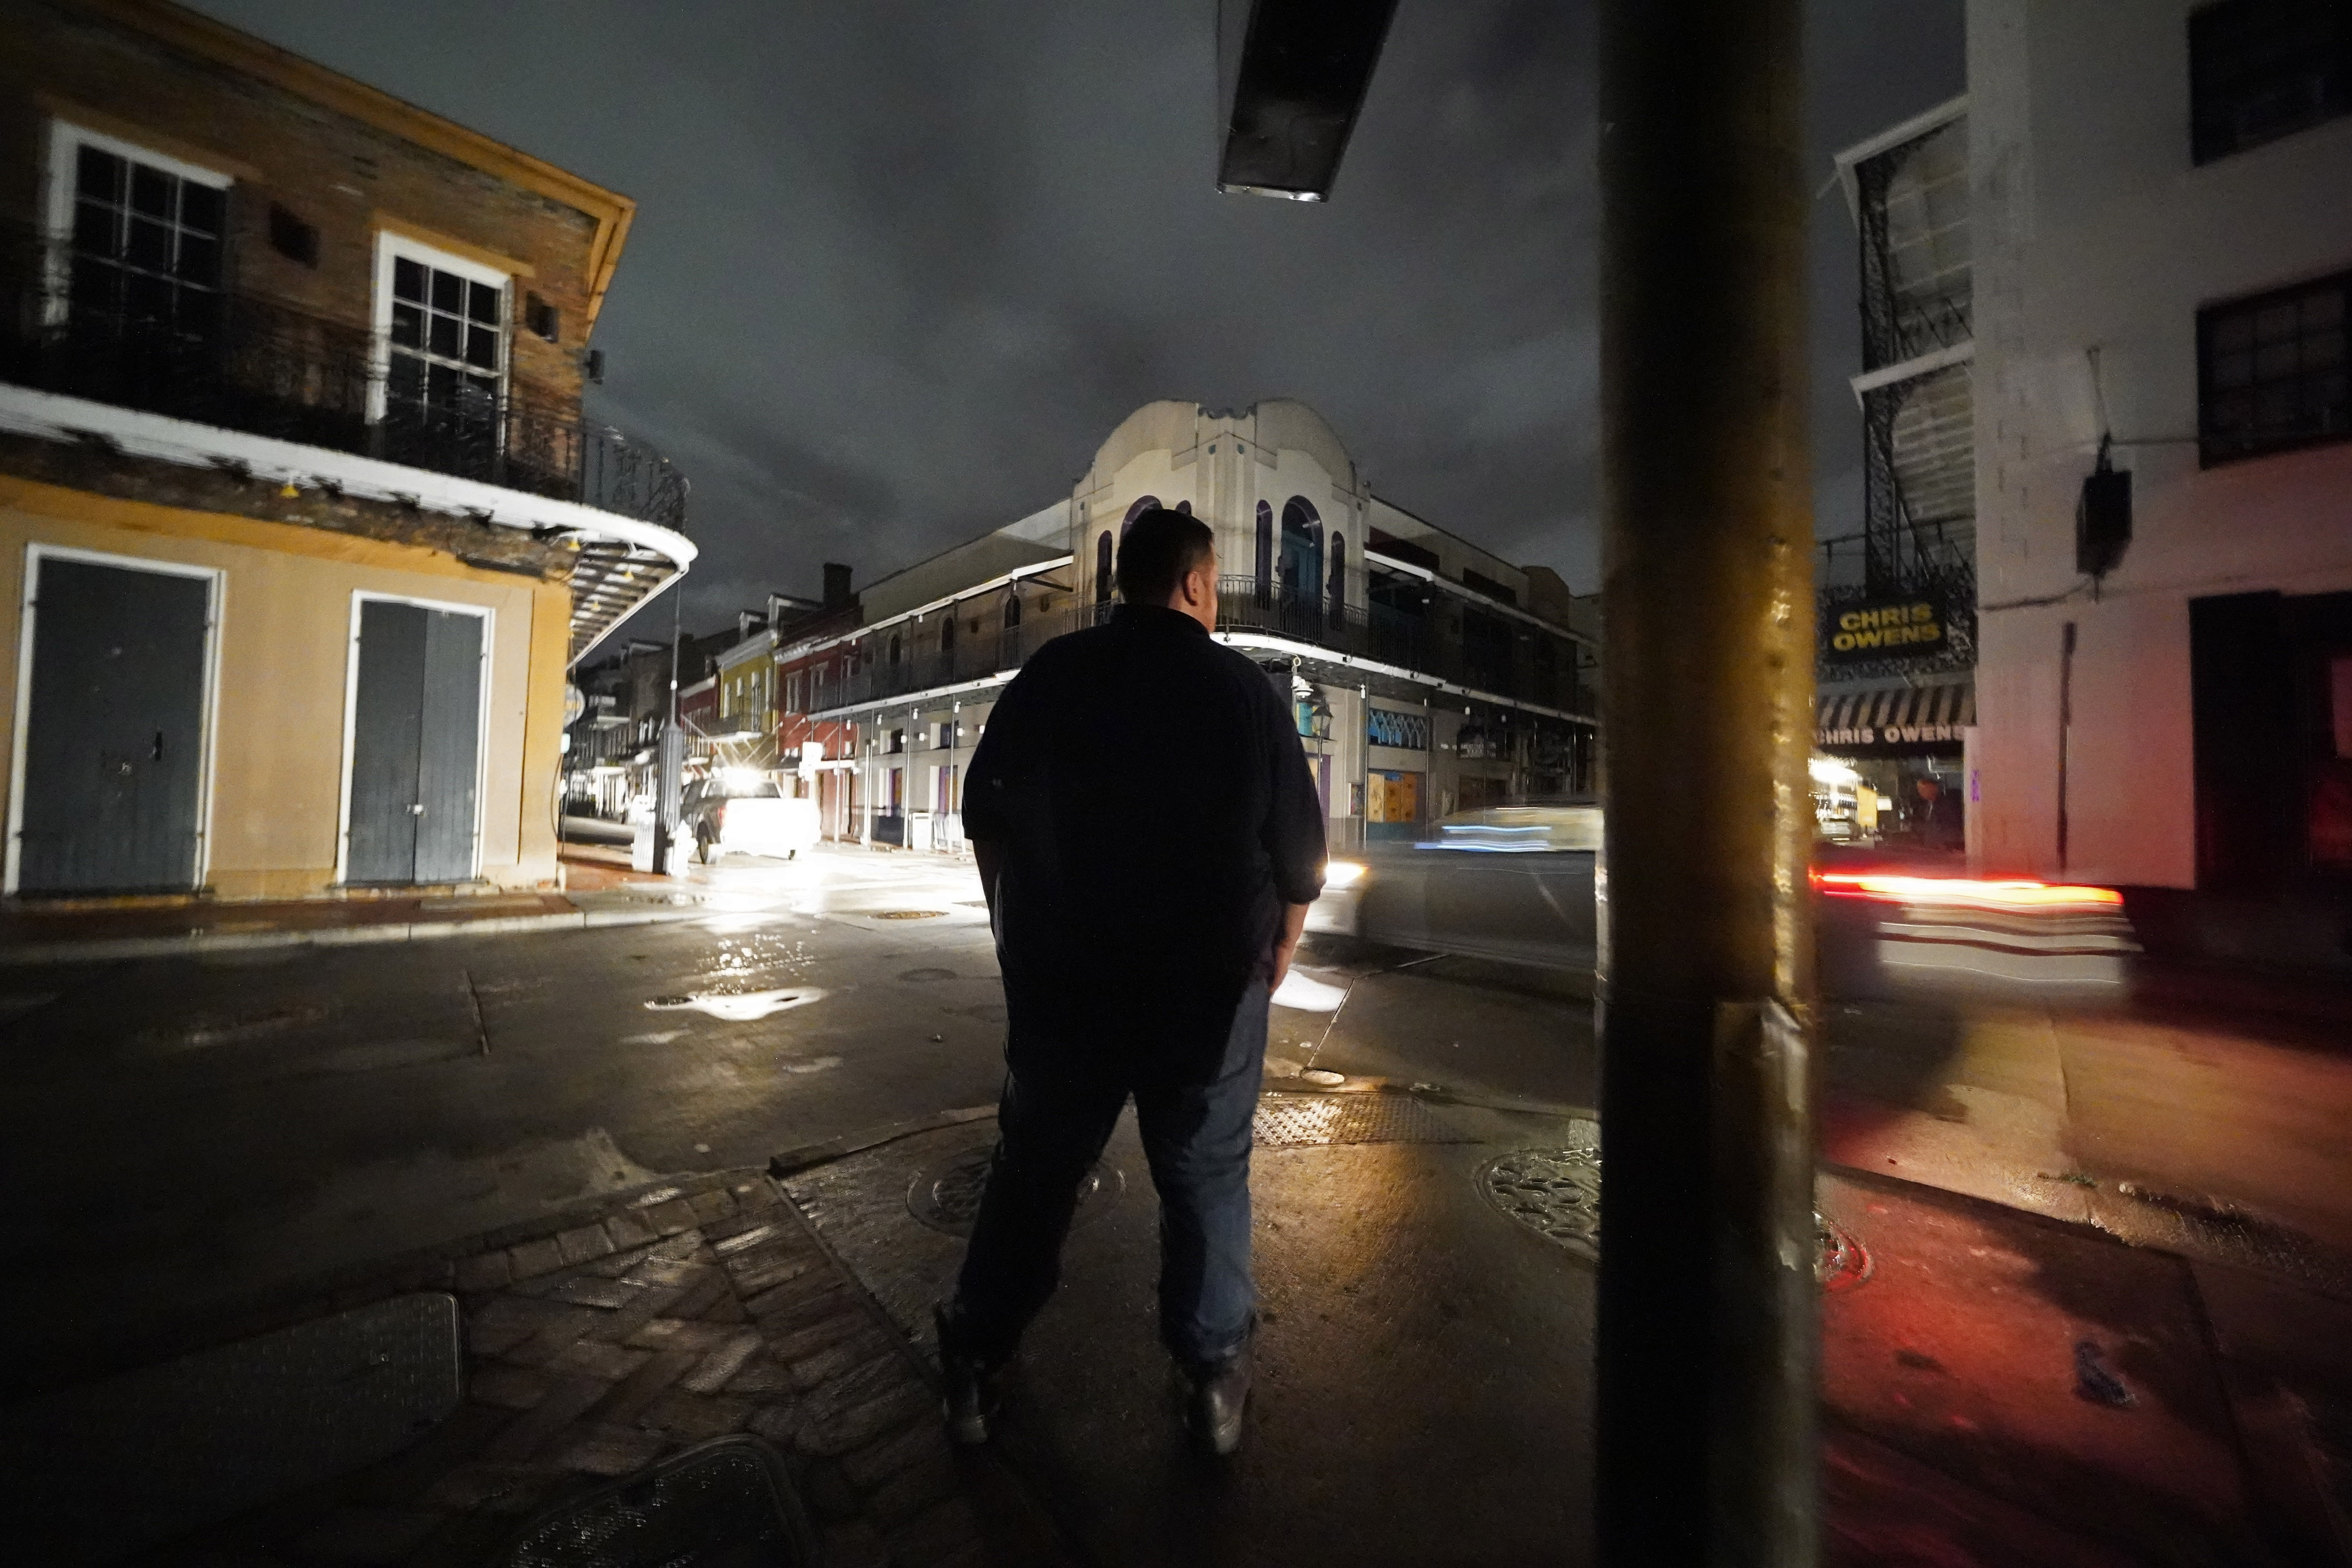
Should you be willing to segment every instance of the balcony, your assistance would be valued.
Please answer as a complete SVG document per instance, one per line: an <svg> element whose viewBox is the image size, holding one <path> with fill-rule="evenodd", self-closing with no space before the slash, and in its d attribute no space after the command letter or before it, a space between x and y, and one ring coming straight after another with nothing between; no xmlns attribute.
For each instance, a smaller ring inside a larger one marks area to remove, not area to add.
<svg viewBox="0 0 2352 1568"><path fill-rule="evenodd" d="M1249 577L1224 577L1220 583L1220 631L1262 634L1381 664L1472 690L1583 715L1596 711L1588 671L1577 668L1574 646L1564 636L1553 640L1549 668L1538 651L1539 633L1521 623L1486 616L1487 636L1458 638L1439 630L1436 617L1412 616L1382 606L1345 608L1336 616L1322 602L1288 596ZM1097 621L1098 606L1072 605L1049 613L1031 613L1020 624L978 635L962 631L942 650L930 626L907 623L868 633L857 639L857 665L829 688L822 706L827 710L856 707L971 682L1017 668L1045 641Z"/></svg>
<svg viewBox="0 0 2352 1568"><path fill-rule="evenodd" d="M1522 621L1473 608L1463 609L1463 630L1457 637L1435 613L1413 614L1385 605L1331 606L1325 600L1286 594L1280 586L1246 576L1226 576L1220 580L1219 621L1221 630L1260 633L1368 660L1494 696L1586 715L1594 711L1591 691L1580 679L1575 644L1564 635L1550 638Z"/></svg>
<svg viewBox="0 0 2352 1568"><path fill-rule="evenodd" d="M384 365L373 333L260 299L225 292L182 290L169 320L141 312L128 300L100 310L49 286L38 247L19 237L5 270L7 306L0 326L0 380L19 386L401 465L560 500L682 532L686 521L688 481L665 457L615 430L582 421L572 409L514 392L500 399L404 404L386 397Z"/></svg>

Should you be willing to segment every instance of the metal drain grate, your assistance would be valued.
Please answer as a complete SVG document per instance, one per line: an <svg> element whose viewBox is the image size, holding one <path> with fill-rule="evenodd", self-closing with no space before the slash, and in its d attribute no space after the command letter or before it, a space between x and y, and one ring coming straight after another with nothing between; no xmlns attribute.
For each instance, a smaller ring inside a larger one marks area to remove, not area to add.
<svg viewBox="0 0 2352 1568"><path fill-rule="evenodd" d="M871 918L888 921L916 920L943 916L946 911L932 910L894 910L875 912Z"/></svg>
<svg viewBox="0 0 2352 1568"><path fill-rule="evenodd" d="M1339 1095L1263 1094L1254 1118L1254 1141L1258 1147L1280 1148L1389 1142L1438 1143L1473 1142L1468 1136L1455 1131L1418 1100L1402 1095L1367 1092Z"/></svg>
<svg viewBox="0 0 2352 1568"><path fill-rule="evenodd" d="M499 1562L506 1568L809 1568L820 1560L814 1534L778 1456L757 1438L735 1436L688 1449L623 1482L615 1483L538 1518Z"/></svg>

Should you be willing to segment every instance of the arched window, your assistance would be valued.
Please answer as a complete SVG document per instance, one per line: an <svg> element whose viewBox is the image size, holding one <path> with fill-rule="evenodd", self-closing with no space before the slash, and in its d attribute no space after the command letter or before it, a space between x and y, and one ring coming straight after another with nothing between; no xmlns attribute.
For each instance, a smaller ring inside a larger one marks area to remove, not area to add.
<svg viewBox="0 0 2352 1568"><path fill-rule="evenodd" d="M1095 600L1098 605L1109 604L1115 585L1113 535L1106 530L1098 537L1096 549L1095 567L1096 582Z"/></svg>
<svg viewBox="0 0 2352 1568"><path fill-rule="evenodd" d="M1347 563L1347 547L1345 535L1335 528L1329 534L1328 594L1329 619L1334 629L1343 625L1347 605L1346 574Z"/></svg>
<svg viewBox="0 0 2352 1568"><path fill-rule="evenodd" d="M1254 572L1258 596L1263 599L1270 595L1274 577L1275 550L1274 518L1270 503L1261 499L1255 506L1255 545Z"/></svg>
<svg viewBox="0 0 2352 1568"><path fill-rule="evenodd" d="M1157 497L1147 495L1136 500L1126 511L1120 529L1122 540L1126 532L1143 513L1159 508L1161 504Z"/></svg>
<svg viewBox="0 0 2352 1568"><path fill-rule="evenodd" d="M954 651L959 605L950 603L940 627L940 650L943 657L951 657Z"/></svg>
<svg viewBox="0 0 2352 1568"><path fill-rule="evenodd" d="M888 642L887 656L888 665L894 668L901 662L901 639L898 634L894 633Z"/></svg>
<svg viewBox="0 0 2352 1568"><path fill-rule="evenodd" d="M1021 625L1022 612L1022 602L1016 586L1008 586L1003 612L1003 626L1007 630L1016 628Z"/></svg>
<svg viewBox="0 0 2352 1568"><path fill-rule="evenodd" d="M1277 574L1283 599L1314 605L1323 582L1320 519L1314 506L1303 497L1293 497L1283 509Z"/></svg>

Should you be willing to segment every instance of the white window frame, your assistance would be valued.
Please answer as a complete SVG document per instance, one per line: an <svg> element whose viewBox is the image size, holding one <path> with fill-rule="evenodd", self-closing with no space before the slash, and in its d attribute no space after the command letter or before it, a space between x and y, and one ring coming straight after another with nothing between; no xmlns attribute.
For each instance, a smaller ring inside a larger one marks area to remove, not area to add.
<svg viewBox="0 0 2352 1568"><path fill-rule="evenodd" d="M84 146L142 163L183 180L226 192L236 184L231 175L75 123L61 117L52 117L47 123L47 157L46 165L43 325L58 327L66 321L78 174L78 152ZM223 291L228 281L227 256L223 254ZM221 236L225 253L230 236Z"/></svg>
<svg viewBox="0 0 2352 1568"><path fill-rule="evenodd" d="M0 891L14 895L18 888L39 572L41 562L54 559L203 580L207 585L200 725L195 857L192 871L192 887L204 889L209 878L218 728L220 634L227 578L223 568L32 542L26 544L20 604L17 666L9 766L5 864L0 866Z"/></svg>
<svg viewBox="0 0 2352 1568"><path fill-rule="evenodd" d="M482 870L492 685L495 659L496 611L494 606L362 589L352 593L346 650L346 688L344 699L334 886L347 886L351 827L350 816L355 758L356 700L363 606L370 602L401 604L431 610L472 615L482 619L478 698L476 793L467 880L478 880Z"/></svg>
<svg viewBox="0 0 2352 1568"><path fill-rule="evenodd" d="M512 275L486 264L451 254L383 227L375 230L368 420L381 424L386 413L392 347L394 260L406 259L498 289L501 293L499 362L497 374L499 406L503 414L509 393L515 302Z"/></svg>

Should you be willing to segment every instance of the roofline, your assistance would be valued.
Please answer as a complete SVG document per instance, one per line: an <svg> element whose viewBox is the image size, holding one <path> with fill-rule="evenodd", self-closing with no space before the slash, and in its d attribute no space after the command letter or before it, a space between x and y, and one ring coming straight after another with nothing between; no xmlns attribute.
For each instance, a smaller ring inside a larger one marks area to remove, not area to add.
<svg viewBox="0 0 2352 1568"><path fill-rule="evenodd" d="M898 577L908 574L990 539L1003 536L1010 527L1058 507L1067 510L1068 500L1060 500L1017 518L1013 522L990 530L920 559L873 581L856 591L860 598L895 581ZM1015 539L1015 542L1026 544L1033 542ZM1040 544L1036 548L1050 548Z"/></svg>
<svg viewBox="0 0 2352 1568"><path fill-rule="evenodd" d="M1379 552L1367 546L1363 552L1366 563L1424 580L1486 611L1526 622L1592 648L1598 646L1591 637L1572 627L1539 616L1528 610L1503 602L1427 568Z"/></svg>
<svg viewBox="0 0 2352 1568"><path fill-rule="evenodd" d="M775 654L780 662L788 658L804 657L904 622L927 616L973 595L1005 586L1015 581L1073 563L1074 556L1065 553L1055 558L1017 567L997 577L969 586L879 621L779 647Z"/></svg>
<svg viewBox="0 0 2352 1568"><path fill-rule="evenodd" d="M586 268L589 294L584 338L593 329L636 211L635 200L364 83L205 16L163 0L72 0L72 5L256 79L579 211L597 224Z"/></svg>

